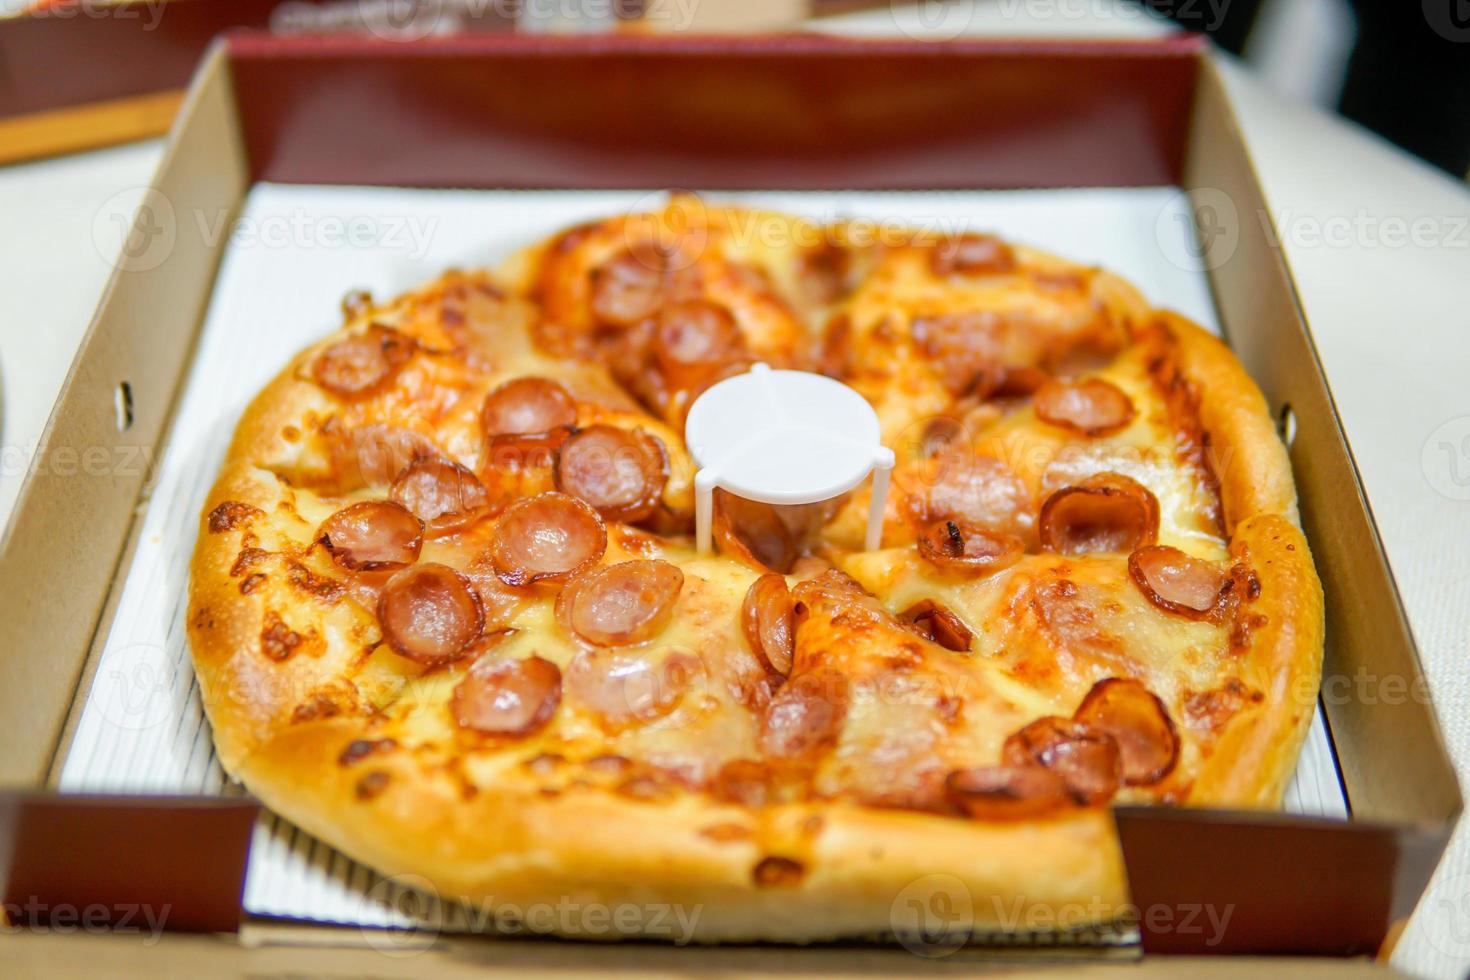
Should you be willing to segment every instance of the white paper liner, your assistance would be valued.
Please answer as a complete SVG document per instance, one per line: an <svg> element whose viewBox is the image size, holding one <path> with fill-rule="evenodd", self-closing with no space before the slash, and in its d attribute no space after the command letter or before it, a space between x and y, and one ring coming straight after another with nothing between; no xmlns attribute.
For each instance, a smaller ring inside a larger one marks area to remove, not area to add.
<svg viewBox="0 0 1470 980"><path fill-rule="evenodd" d="M222 213L177 213L174 220L196 222L204 234L231 234L190 376L166 446L153 455L157 481L142 508L142 530L116 615L60 776L62 790L237 795L215 760L184 636L186 582L199 513L246 402L300 349L336 327L342 295L356 287L386 298L431 279L447 267L493 265L518 247L580 221L659 204L661 192L457 191L260 184L251 190L236 224L227 230ZM1173 308L1218 332L1218 321L1198 256L1188 204L1174 188L1082 189L1040 191L705 193L706 200L742 202L829 220L847 216L924 225L938 230L981 229L1109 269L1135 283L1154 304ZM244 902L254 916L371 927L411 925L445 932L494 930L493 919L456 905L429 901L357 864L268 813L256 827ZM1320 709L1284 804L1289 812L1343 818L1347 808Z"/></svg>

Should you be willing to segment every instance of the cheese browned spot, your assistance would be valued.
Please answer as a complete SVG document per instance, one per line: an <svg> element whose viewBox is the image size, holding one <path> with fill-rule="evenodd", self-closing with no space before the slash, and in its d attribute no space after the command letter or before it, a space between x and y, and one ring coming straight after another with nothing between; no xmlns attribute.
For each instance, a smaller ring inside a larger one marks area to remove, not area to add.
<svg viewBox="0 0 1470 980"><path fill-rule="evenodd" d="M210 533L221 533L247 524L252 519L264 516L264 512L258 508L238 501L225 501L210 511L206 523Z"/></svg>

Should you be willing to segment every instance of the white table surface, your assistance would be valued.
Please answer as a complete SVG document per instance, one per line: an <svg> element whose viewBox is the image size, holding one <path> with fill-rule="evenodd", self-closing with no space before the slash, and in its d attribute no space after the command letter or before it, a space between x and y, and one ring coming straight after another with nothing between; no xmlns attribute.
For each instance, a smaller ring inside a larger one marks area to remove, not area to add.
<svg viewBox="0 0 1470 980"><path fill-rule="evenodd" d="M1290 264L1423 655L1433 698L1464 783L1470 784L1470 267L1470 190L1378 140L1318 112L1278 100L1242 72L1231 68L1227 81ZM161 156L161 142L150 142L0 169L0 373L4 414L0 421L0 526L9 518L20 483L106 281L116 243L116 215L130 215ZM841 19L842 29L856 33L1042 33L1136 35L1157 32L1157 26L1134 14L1098 17L1105 0L1051 5L1002 0L961 21L890 11ZM1462 978L1470 966L1470 832L1462 827L1392 959L1397 968L1422 976ZM1032 9L1073 14L1038 26L1021 15Z"/></svg>

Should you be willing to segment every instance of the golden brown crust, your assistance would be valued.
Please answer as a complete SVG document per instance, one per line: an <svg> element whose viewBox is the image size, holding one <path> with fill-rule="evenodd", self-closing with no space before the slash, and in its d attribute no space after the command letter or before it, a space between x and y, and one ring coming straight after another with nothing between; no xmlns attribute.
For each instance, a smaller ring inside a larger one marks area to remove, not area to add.
<svg viewBox="0 0 1470 980"><path fill-rule="evenodd" d="M807 941L888 934L901 920L893 907L907 887L927 901L935 877L954 876L973 899L975 930L999 930L1012 915L1031 922L1033 908L1120 909L1127 901L1126 881L1110 815L1095 808L1040 822L974 824L926 814L821 803L751 809L687 797L658 805L628 800L598 789L571 790L548 798L532 779L511 778L466 800L450 778L428 778L408 760L388 756L352 767L324 766L355 733L351 725L297 728L248 761L240 774L270 808L385 873L428 878L442 894L523 906L567 896L613 906L640 901L670 903L697 914L695 941ZM385 789L366 806L355 798L355 786L368 765L392 775ZM790 882L758 884L757 868L773 857L794 862Z"/></svg>
<svg viewBox="0 0 1470 980"><path fill-rule="evenodd" d="M815 940L889 933L904 921L895 903L950 875L969 893L977 931L1030 920L1026 908L1090 907L1101 922L1127 903L1126 877L1109 812L1097 806L1071 808L1041 820L963 820L920 780L894 799L870 792L874 772L911 763L883 752L927 750L899 742L841 744L848 765L816 769L817 794L755 806L722 802L703 778L666 781L651 801L586 776L586 754L567 763L574 777L550 783L527 763L536 741L466 741L447 728L446 693L469 662L426 671L386 650L377 622L313 538L323 517L358 491L310 486L326 467L321 423L338 416L373 425L376 410L343 403L311 381L309 367L326 345L381 318L423 343L403 405L425 389L439 394L432 425L411 411L397 419L474 468L474 407L496 382L528 372L563 379L579 401L579 422L644 427L665 442L672 458L661 521L687 519L692 468L674 430L642 411L595 366L547 357L533 348L535 308L477 274L453 274L406 298L352 316L342 332L300 354L249 406L203 513L191 574L188 634L221 764L276 812L380 871L426 878L441 894L497 904L545 901L664 902L701 910L692 935L700 941ZM1170 353L1190 385L1223 505L1224 537L1206 533L1200 476L1181 464L1186 486L1161 494L1171 542L1231 568L1229 601L1209 623L1174 624L1165 643L1219 641L1225 657L1176 674L1168 663L1148 667L1186 745L1170 777L1119 798L1260 807L1278 803L1312 714L1320 668L1323 598L1297 518L1289 466L1259 392L1225 347L1185 319L1164 313ZM908 509L899 486L890 551L852 556L849 569L880 595L850 604L840 593L799 638L794 673L952 678L964 697L889 713L867 706L850 709L850 724L899 733L947 718L957 762L991 764L1007 731L1044 714L1070 714L1090 684L1122 669L1109 643L1046 606L1069 589L1112 591L1119 629L1148 629L1159 612L1130 590L1123 560L1032 555L993 579L955 585L914 557L912 540L930 513ZM1015 250L1029 283L1028 310L1063 308L1069 336L1142 335L1155 324L1137 292L1117 278L1026 249ZM694 636L758 671L740 639L739 603L755 573L723 558L697 562L680 544L616 526L607 561L663 557L685 569L684 620L705 631ZM996 601L1010 601L1020 649L1078 643L1075 673L1049 677L980 647L958 654L918 638L887 615L936 596L985 643ZM626 242L626 219L575 231L517 256L502 280L521 292L555 291L573 329L586 328L585 296L547 283L575 279ZM1050 462L1076 440L1021 410L1009 432L1028 433L1030 457L1014 457L1015 533L1035 545L1031 521L1056 477ZM821 302L784 314L739 276L728 295L796 357L787 333L798 319L817 329L829 311ZM435 352L467 341L436 319L448 301L470 304L480 359L441 365ZM796 253L743 243L715 258L763 267L767 280L789 288ZM1157 404L1138 348L1127 348L1106 375L1146 408ZM926 366L903 378L934 403L890 406L897 420L953 400ZM756 752L754 721L742 714L726 732L725 755ZM625 748L642 742L584 727L562 733L569 744ZM717 237L761 214L707 208L698 218ZM577 651L543 618L527 629L544 631L542 655L566 662ZM1148 445L1157 432L1142 412L1108 451ZM845 511L823 532L829 545L852 539L854 517ZM411 722L385 711L408 690L419 702ZM1007 437L988 429L973 451L998 455ZM902 295L916 259L896 248ZM550 608L554 587L517 600Z"/></svg>
<svg viewBox="0 0 1470 980"><path fill-rule="evenodd" d="M1174 313L1163 312L1162 318L1175 341L1181 368L1199 390L1199 421L1212 440L1210 459L1219 484L1227 534L1233 534L1237 524L1255 515L1275 514L1299 525L1296 495L1286 451L1278 435L1261 392L1227 346L1194 323Z"/></svg>

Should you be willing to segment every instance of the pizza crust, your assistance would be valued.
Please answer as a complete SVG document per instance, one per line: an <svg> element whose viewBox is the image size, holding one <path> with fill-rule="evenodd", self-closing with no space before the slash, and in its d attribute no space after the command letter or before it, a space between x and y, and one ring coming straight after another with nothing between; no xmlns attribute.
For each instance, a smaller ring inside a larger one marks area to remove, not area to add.
<svg viewBox="0 0 1470 980"><path fill-rule="evenodd" d="M890 935L904 924L901 899L959 886L970 899L970 929L1017 931L1016 922L1050 922L1061 907L1091 909L1087 922L1106 923L1128 902L1126 875L1111 815L1098 807L1041 820L986 822L836 802L745 808L691 793L657 805L624 798L600 786L573 787L548 795L535 777L521 771L471 791L447 769L427 767L402 748L348 763L340 761L347 746L370 735L364 718L343 716L294 725L292 713L325 672L322 659L296 656L277 663L259 654L270 611L270 594L244 594L238 563L261 525L295 521L308 539L314 523L290 512L290 491L260 460L288 461L302 449L281 433L308 412L330 410L330 401L302 375L318 345L300 356L257 397L240 422L225 468L206 505L191 573L188 633L220 762L271 810L381 872L489 907L569 900L608 905L670 903L700 910L692 938L702 942L762 940L801 942ZM1188 804L1271 807L1279 803L1315 707L1323 636L1321 590L1298 520L1288 460L1257 388L1223 344L1180 316L1164 314L1183 372L1197 390L1199 422L1209 435L1220 491L1232 559L1250 564L1259 582L1254 623L1240 657L1242 680L1265 698L1228 719L1198 767ZM330 655L361 624L335 623L323 639ZM224 504L244 507L232 527L212 527L210 517ZM363 776L383 772L366 796ZM1051 914L1032 920L1032 906Z"/></svg>

